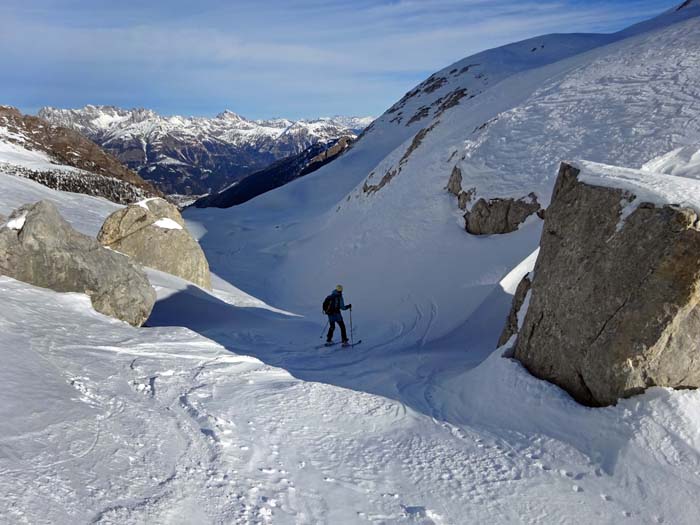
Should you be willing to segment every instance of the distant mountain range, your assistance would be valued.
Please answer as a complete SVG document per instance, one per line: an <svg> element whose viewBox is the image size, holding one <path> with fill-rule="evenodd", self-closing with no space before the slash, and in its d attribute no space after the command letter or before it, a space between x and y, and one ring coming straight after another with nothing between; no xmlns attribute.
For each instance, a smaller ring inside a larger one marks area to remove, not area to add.
<svg viewBox="0 0 700 525"><path fill-rule="evenodd" d="M46 107L39 110L39 116L53 124L73 129L90 139L168 194L199 195L220 191L249 174L260 170L281 159L300 154L314 144L330 142L343 136L355 137L372 122L373 117L336 117L294 121L286 119L250 120L230 111L225 111L213 118L196 117L164 116L147 109L124 109L111 106L89 106L79 109L61 109Z"/></svg>

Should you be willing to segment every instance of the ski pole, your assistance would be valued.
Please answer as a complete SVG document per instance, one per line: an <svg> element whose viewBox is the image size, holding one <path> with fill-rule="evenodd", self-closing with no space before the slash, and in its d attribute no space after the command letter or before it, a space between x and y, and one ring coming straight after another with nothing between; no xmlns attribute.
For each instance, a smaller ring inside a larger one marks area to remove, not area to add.
<svg viewBox="0 0 700 525"><path fill-rule="evenodd" d="M323 330L319 338L323 338L325 333L326 333L326 327L328 326L329 320L327 320L325 325L324 326Z"/></svg>

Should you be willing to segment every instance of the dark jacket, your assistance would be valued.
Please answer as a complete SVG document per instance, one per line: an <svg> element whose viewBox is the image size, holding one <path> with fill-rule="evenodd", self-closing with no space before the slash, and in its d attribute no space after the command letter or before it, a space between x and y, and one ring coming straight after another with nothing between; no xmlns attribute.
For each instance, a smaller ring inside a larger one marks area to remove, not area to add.
<svg viewBox="0 0 700 525"><path fill-rule="evenodd" d="M339 310L347 310L350 308L345 305L343 297L341 292L334 290L331 295L335 301L335 305L337 308L336 312L328 315L330 321L337 321L342 320L342 316ZM334 312L334 309L330 310Z"/></svg>

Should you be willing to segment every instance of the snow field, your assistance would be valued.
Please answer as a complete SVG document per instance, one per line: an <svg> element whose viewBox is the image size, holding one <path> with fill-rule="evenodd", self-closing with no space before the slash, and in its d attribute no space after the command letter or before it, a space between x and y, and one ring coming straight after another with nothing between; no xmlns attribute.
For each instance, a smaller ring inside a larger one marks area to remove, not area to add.
<svg viewBox="0 0 700 525"><path fill-rule="evenodd" d="M493 351L516 285L533 267L542 222L532 217L514 234L479 238L464 234L454 200L443 190L455 162L463 169L465 190L474 185L484 197L537 193L546 204L559 160L576 156L639 167L653 157L697 140L697 23L697 18L664 28L658 20L631 38L599 48L609 40L555 35L542 40L549 55L530 61L526 45L484 54L492 59L483 77L472 71L466 87L479 93L438 115L440 122L405 160L400 174L371 197L360 190L369 173L397 167L428 118L407 127L388 113L345 156L305 178L231 210L187 210L187 228L199 238L214 273L213 294L173 277L148 270L159 299L146 328L137 329L95 313L83 295L54 293L0 277L0 357L5 365L0 370L0 515L11 523L376 523L437 524L486 523L655 523L696 524L700 469L700 392L655 389L606 409L582 408L556 387L532 377L516 362L506 358L509 346ZM43 197L53 200L76 229L94 235L107 215L118 208L105 200L51 191L30 181L0 174L0 214ZM352 350L316 350L325 319L319 314L321 300L339 281L345 285L345 300L354 306L354 334L366 342ZM409 99L403 107L417 110L460 85L454 78L434 91ZM636 174L624 184L661 180Z"/></svg>

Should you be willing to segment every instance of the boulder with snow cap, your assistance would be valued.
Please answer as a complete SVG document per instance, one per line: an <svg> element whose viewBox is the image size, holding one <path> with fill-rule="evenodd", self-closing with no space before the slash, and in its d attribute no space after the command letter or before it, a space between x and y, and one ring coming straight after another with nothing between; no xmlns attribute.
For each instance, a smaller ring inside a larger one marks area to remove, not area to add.
<svg viewBox="0 0 700 525"><path fill-rule="evenodd" d="M0 274L41 287L48 288L60 292L75 292L88 294L95 310L137 326L142 325L150 314L156 299L156 294L143 271L133 265L127 257L104 248L94 239L76 231L62 218L54 204L46 200L16 209L0 229Z"/></svg>
<svg viewBox="0 0 700 525"><path fill-rule="evenodd" d="M581 403L594 406L614 404L618 399L637 394L652 386L683 388L700 386L700 230L698 226L700 182L690 179L581 162L573 164L562 164L545 220L528 309L513 354L532 374L561 386Z"/></svg>
<svg viewBox="0 0 700 525"><path fill-rule="evenodd" d="M130 205L115 212L106 219L98 235L98 240L102 245L132 257L138 263L183 278L207 289L211 289L211 280L208 262L200 246L187 230L183 219L176 207L163 199L155 198Z"/></svg>

